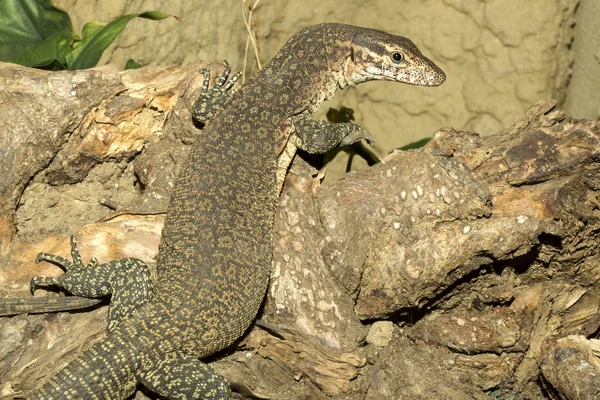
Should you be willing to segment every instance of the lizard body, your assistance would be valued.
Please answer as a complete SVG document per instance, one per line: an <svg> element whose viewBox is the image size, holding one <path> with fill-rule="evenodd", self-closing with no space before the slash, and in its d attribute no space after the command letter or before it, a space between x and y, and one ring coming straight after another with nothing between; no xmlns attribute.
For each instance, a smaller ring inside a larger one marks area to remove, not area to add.
<svg viewBox="0 0 600 400"><path fill-rule="evenodd" d="M137 382L170 399L198 398L217 399L229 398L229 387L226 381L199 360L229 346L243 334L253 322L266 293L272 262L272 227L276 206L287 169L298 147L311 152L322 152L341 144L348 144L366 137L366 133L354 124L333 124L308 118L322 102L332 97L337 89L374 79L396 81L427 86L437 86L445 80L445 74L422 54L409 39L374 30L339 24L323 24L310 27L293 36L267 65L228 99L223 110L214 117L192 149L178 176L163 229L157 260L158 278L153 287L141 281L145 273L132 272L136 278L124 289L114 289L109 316L109 335L58 373L45 386L30 395L35 399L121 399L133 394ZM34 278L34 283L58 284L75 294L92 297L121 279L113 271L124 265L133 270L142 266L134 259L119 260L100 265L83 265L73 238L72 243L73 262L43 253L38 258L64 266L68 271L62 278ZM135 290L142 287L135 304L124 304L126 296L117 294L119 290ZM91 291L82 287L98 283L90 271L97 271L105 282Z"/></svg>

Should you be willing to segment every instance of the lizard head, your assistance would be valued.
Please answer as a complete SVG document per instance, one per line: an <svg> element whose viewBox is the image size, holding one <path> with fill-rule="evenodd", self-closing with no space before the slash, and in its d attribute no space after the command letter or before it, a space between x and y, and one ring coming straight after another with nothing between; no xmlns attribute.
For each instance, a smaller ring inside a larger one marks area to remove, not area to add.
<svg viewBox="0 0 600 400"><path fill-rule="evenodd" d="M422 54L413 42L404 37L392 35L381 31L370 29L362 29L354 37L351 42L350 54L346 61L343 73L345 82L340 82L340 86L353 85L372 80L383 80L394 81L423 86L438 86L445 81L446 75L440 68Z"/></svg>

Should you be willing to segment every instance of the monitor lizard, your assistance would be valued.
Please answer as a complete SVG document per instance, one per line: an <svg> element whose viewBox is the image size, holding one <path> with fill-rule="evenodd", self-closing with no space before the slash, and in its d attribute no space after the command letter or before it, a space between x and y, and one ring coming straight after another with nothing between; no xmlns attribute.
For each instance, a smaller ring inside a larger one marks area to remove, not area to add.
<svg viewBox="0 0 600 400"><path fill-rule="evenodd" d="M203 131L202 138L194 144L176 180L162 233L157 260L157 280L151 284L145 263L131 258L100 264L94 259L87 265L83 264L73 237L71 241L73 261L41 252L37 259L60 264L67 272L59 278L32 278L32 289L41 284L57 285L76 295L90 297L112 294L109 312L109 334L51 378L44 386L28 395L34 399L122 399L132 394L138 382L168 399L224 399L230 397L230 388L225 379L199 360L229 346L245 332L253 322L265 295L271 270L274 214L287 169L298 147L314 154L371 136L354 123L335 124L310 118L320 103L331 98L337 90L371 80L385 80L425 86L437 86L444 82L445 74L408 39L376 30L341 24L322 24L309 27L294 35L267 65L229 98Z"/></svg>

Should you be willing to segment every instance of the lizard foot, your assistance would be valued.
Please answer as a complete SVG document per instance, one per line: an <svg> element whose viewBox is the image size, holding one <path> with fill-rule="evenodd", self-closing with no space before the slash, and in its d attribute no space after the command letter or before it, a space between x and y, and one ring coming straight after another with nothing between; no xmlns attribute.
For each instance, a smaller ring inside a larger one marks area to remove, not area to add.
<svg viewBox="0 0 600 400"><path fill-rule="evenodd" d="M223 63L225 67L224 71L219 78L213 88L209 90L210 74L210 70L205 68L200 71L204 76L202 91L194 106L192 115L194 120L200 124L204 125L208 121L222 109L224 104L237 90L232 88L241 76L241 72L230 77L231 69L226 59Z"/></svg>
<svg viewBox="0 0 600 400"><path fill-rule="evenodd" d="M365 140L371 147L376 143L376 139L367 131L363 129L359 129L350 133L341 140L339 146L344 146L351 145L360 141Z"/></svg>
<svg viewBox="0 0 600 400"><path fill-rule="evenodd" d="M109 311L109 330L115 326L124 318L140 306L150 300L152 293L152 286L148 266L139 259L127 258L116 260L101 264L94 257L86 266L83 262L77 247L75 236L70 236L72 262L60 256L40 252L36 258L36 262L45 261L55 264L65 270L65 274L58 277L33 277L30 282L30 289L32 294L38 286L47 285L57 286L74 295L90 298L97 298L112 294Z"/></svg>

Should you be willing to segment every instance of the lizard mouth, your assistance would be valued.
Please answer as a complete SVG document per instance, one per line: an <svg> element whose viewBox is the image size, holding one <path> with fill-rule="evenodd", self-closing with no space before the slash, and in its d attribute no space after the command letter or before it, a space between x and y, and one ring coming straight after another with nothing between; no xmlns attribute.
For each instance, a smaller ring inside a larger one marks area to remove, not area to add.
<svg viewBox="0 0 600 400"><path fill-rule="evenodd" d="M446 74L438 67L432 64L430 72L425 74L425 78L420 83L421 85L428 86L438 86L445 82L446 78Z"/></svg>
<svg viewBox="0 0 600 400"><path fill-rule="evenodd" d="M413 85L433 87L441 85L446 80L446 74L438 67L430 62L417 65L407 66L401 69L393 68L386 66L382 69L379 80L380 79L390 80Z"/></svg>
<svg viewBox="0 0 600 400"><path fill-rule="evenodd" d="M445 73L439 70L439 72L428 74L423 76L423 75L416 79L412 79L406 82L410 84L422 86L433 87L441 85L445 81L446 77Z"/></svg>

